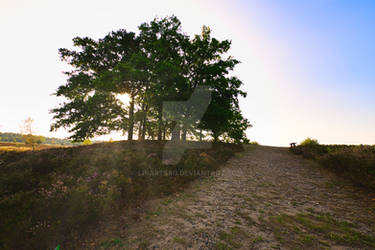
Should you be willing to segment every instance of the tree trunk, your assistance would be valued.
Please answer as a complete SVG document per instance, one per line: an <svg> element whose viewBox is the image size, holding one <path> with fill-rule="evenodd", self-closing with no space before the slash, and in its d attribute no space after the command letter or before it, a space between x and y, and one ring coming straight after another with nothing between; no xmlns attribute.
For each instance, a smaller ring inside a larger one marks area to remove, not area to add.
<svg viewBox="0 0 375 250"><path fill-rule="evenodd" d="M199 141L202 141L203 134L202 133L202 129L200 129Z"/></svg>
<svg viewBox="0 0 375 250"><path fill-rule="evenodd" d="M142 140L142 121L143 120L139 121L138 136L138 140Z"/></svg>
<svg viewBox="0 0 375 250"><path fill-rule="evenodd" d="M180 141L180 127L178 123L174 121L172 123L172 136L171 140L174 141Z"/></svg>
<svg viewBox="0 0 375 250"><path fill-rule="evenodd" d="M141 126L140 125L139 136L140 140L144 141L145 140L146 130L147 115L148 109L148 105L143 102L142 107L142 111L143 117L140 122Z"/></svg>
<svg viewBox="0 0 375 250"><path fill-rule="evenodd" d="M166 139L166 132L167 128L166 124L164 124L163 129L163 135L162 136L164 142Z"/></svg>
<svg viewBox="0 0 375 250"><path fill-rule="evenodd" d="M162 139L162 132L163 128L162 115L162 104L159 104L158 111L158 133L157 138L160 142Z"/></svg>
<svg viewBox="0 0 375 250"><path fill-rule="evenodd" d="M182 136L181 134L182 139L181 137L182 141L186 141L187 134L187 130L188 129L184 128L182 130Z"/></svg>
<svg viewBox="0 0 375 250"><path fill-rule="evenodd" d="M135 98L134 94L131 94L131 97L129 111L129 123L128 136L128 140L133 140L133 136L134 122L134 98Z"/></svg>
<svg viewBox="0 0 375 250"><path fill-rule="evenodd" d="M146 126L146 117L144 117L143 122L142 128L142 132L141 136L142 140L145 140L147 126L146 128L147 124Z"/></svg>
<svg viewBox="0 0 375 250"><path fill-rule="evenodd" d="M214 143L216 143L218 140L219 134L215 132L213 132Z"/></svg>

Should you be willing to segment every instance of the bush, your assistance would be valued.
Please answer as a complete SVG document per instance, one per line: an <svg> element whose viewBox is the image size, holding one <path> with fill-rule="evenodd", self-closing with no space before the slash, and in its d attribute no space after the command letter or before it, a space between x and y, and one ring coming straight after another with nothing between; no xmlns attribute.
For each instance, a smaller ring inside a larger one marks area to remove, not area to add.
<svg viewBox="0 0 375 250"><path fill-rule="evenodd" d="M312 143L314 144L301 145L291 150L295 153L299 154L306 158L314 159L323 166L352 181L355 184L368 189L375 191L375 146L371 146L335 145L322 145Z"/></svg>
<svg viewBox="0 0 375 250"><path fill-rule="evenodd" d="M324 166L328 168L333 170L351 181L356 184L369 189L375 190L375 151L373 147L359 146L355 146L353 147L343 147L342 149L331 152L326 154L319 158L319 162Z"/></svg>
<svg viewBox="0 0 375 250"><path fill-rule="evenodd" d="M319 145L318 141L317 139L313 139L308 137L309 138L307 138L299 144L302 146L312 146Z"/></svg>

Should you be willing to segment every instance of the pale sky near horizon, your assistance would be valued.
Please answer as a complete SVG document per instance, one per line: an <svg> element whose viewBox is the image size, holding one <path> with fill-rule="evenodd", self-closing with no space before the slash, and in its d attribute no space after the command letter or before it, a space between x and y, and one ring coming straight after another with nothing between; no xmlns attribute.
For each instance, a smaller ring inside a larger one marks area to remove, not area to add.
<svg viewBox="0 0 375 250"><path fill-rule="evenodd" d="M150 21L157 16L162 17L174 14L182 21L182 30L191 36L199 33L202 25L210 26L215 38L232 40L231 55L242 62L232 72L244 82L243 88L248 94L247 99L241 99L240 105L244 115L255 126L248 130L249 139L265 145L287 146L291 141L299 142L308 137L316 138L322 143L375 144L375 14L375 1L340 1L336 0L290 1L196 1L114 1L110 0L72 1L55 2L44 0L25 1L19 0L0 0L0 132L19 132L19 124L29 116L34 119L37 133L42 135L61 138L69 135L62 129L57 132L49 132L52 115L48 112L62 100L51 95L60 85L65 83L65 76L61 73L67 65L59 60L58 48L72 48L72 38L79 36L88 36L96 39L105 36L108 32L122 28L136 32L141 23Z"/></svg>

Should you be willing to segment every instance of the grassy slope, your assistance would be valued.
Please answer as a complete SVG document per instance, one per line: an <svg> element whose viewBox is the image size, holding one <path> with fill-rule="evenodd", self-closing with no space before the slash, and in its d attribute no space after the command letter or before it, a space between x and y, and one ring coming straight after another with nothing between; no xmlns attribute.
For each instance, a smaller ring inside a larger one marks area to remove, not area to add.
<svg viewBox="0 0 375 250"><path fill-rule="evenodd" d="M57 148L37 151L17 152L3 152L0 157L0 248L11 249L52 249L59 244L64 248L72 248L74 244L74 238L83 236L102 216L115 213L125 206L130 206L138 204L149 198L161 196L172 193L183 188L186 183L196 178L198 175L191 175L189 171L213 171L217 169L219 164L224 162L236 152L241 151L243 147L226 144L217 144L206 150L188 150L176 166L162 165L161 158L164 143L153 141L142 142L125 142L105 143L67 148ZM162 175L145 175L145 170L157 170L164 171ZM172 170L176 171L169 175L163 175ZM184 175L175 174L182 171L186 171Z"/></svg>

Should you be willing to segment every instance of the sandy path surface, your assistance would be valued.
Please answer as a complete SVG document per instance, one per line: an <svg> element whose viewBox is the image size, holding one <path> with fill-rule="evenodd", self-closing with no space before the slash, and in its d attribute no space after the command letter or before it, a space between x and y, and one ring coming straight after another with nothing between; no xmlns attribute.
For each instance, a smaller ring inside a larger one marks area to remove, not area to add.
<svg viewBox="0 0 375 250"><path fill-rule="evenodd" d="M313 162L292 154L288 149L258 146L249 148L244 152L230 160L217 175L194 181L184 192L150 202L140 214L121 218L107 226L105 230L95 241L96 248L103 249L375 249L375 202L374 197L357 189Z"/></svg>

